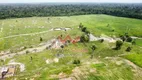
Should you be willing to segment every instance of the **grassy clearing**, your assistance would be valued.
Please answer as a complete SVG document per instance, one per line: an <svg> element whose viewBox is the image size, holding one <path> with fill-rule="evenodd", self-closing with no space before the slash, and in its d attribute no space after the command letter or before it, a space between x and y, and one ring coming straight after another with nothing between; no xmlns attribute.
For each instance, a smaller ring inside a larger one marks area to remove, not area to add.
<svg viewBox="0 0 142 80"><path fill-rule="evenodd" d="M124 64L120 65L116 65L116 63L114 62L108 61L110 60L104 60L106 61L103 60L104 63L101 63L93 65L93 68L94 66L97 70L98 71L94 74L90 74L88 77L89 80L122 80L120 79L125 80L133 80L133 76L134 77L132 70L131 72L131 68Z"/></svg>
<svg viewBox="0 0 142 80"><path fill-rule="evenodd" d="M134 54L130 54L123 57L131 61L137 65L141 67L142 67L142 54L140 53L141 54L135 53Z"/></svg>
<svg viewBox="0 0 142 80"><path fill-rule="evenodd" d="M131 67L123 64L121 65L116 65L116 63L112 62L109 60L104 60L105 57L112 57L116 56L120 54L124 54L125 53L125 49L122 49L127 47L127 46L125 43L120 51L112 50L112 48L110 48L116 44L110 44L106 42L102 43L96 41L94 42L86 43L86 45L85 45L81 43L71 44L67 46L63 49L63 54L61 49L57 49L55 50L53 49L44 51L39 53L27 54L16 56L13 58L11 59L15 59L16 62L19 62L25 64L26 68L27 69L23 72L18 72L16 77L14 78L23 79L28 78L26 79L34 78L37 80L58 79L58 77L51 77L54 75L59 75L59 73L64 72L67 76L71 76L69 75L72 74L72 70L77 66L73 64L73 60L75 59L79 59L81 61L81 65L79 67L83 66L82 67L82 70L86 69L87 70L82 72L84 73L90 70L87 69L97 69L97 73L89 73L89 75L86 75L88 79L104 80L108 79L111 80L124 79L129 80L133 80L133 73L130 68ZM61 54L61 52L64 56L64 57L59 59L59 62L57 63L51 62L53 63L47 64L46 65L46 61L47 59L52 60L57 57L57 54ZM97 47L97 48L94 53L94 58L92 59L90 59L91 50L90 46L93 45L94 43ZM97 61L96 60L100 62L102 63L95 64L93 63ZM91 63L90 65L86 65L85 63L89 63L87 62ZM33 58L31 62L31 57ZM10 58L7 62L10 60L11 60ZM80 76L81 78L81 75Z"/></svg>
<svg viewBox="0 0 142 80"><path fill-rule="evenodd" d="M64 49L63 54L61 49L56 50L52 49L54 50L48 50L38 53L31 54L27 54L20 56L20 55L13 58L16 62L20 62L26 65L26 71L22 73L17 73L19 79L24 79L25 77L30 78L34 76L38 73L40 73L40 75L36 77L33 78L36 78L38 80L42 80L49 79L51 75L57 75L62 72L66 73L67 74L71 74L72 69L76 67L73 63L73 60L76 59L80 59L80 60L84 58L84 59L86 58L88 54L87 54L81 51L85 48L81 47L83 45L74 44L76 45L73 45L69 46ZM46 64L46 61L47 59L52 60L55 58L57 58L57 54L62 54L65 56L62 58L60 58L58 63L52 62L50 64ZM75 51L71 53L70 48L73 50ZM76 51L75 49L77 49L75 48L80 49L80 51ZM31 61L31 56L34 59L32 60Z"/></svg>
<svg viewBox="0 0 142 80"><path fill-rule="evenodd" d="M142 46L142 39L136 39L136 44L140 46Z"/></svg>
<svg viewBox="0 0 142 80"><path fill-rule="evenodd" d="M46 80L51 79L55 80L60 78L56 77L51 77L54 75L58 75L63 72L63 73L67 74L68 77L73 73L72 70L77 67L77 66L73 64L74 59L78 59L82 62L81 63L78 67L79 67L83 70L85 69L84 73L88 71L89 75L86 75L89 80L133 80L134 76L135 76L133 72L131 70L130 66L124 64L120 65L116 65L116 63L111 61L112 60L105 60L106 57L114 57L123 54L136 53L140 53L142 52L139 46L141 46L141 40L136 40L137 45L133 45L129 43L125 42L124 43L120 51L111 49L115 47L115 43L109 43L105 41L102 44L98 41L90 42L85 45L81 43L71 44L67 46L63 49L63 53L61 49L56 49L46 50L42 52L30 54L30 53L22 55L18 55L11 59L6 60L4 64L8 63L9 61L13 59L17 62L19 62L25 64L26 71L22 72L17 72L16 75L18 75L11 78L15 78L23 80L26 78L28 79L35 78L35 80ZM142 33L140 27L142 24L142 20L118 17L103 15L80 15L82 16L60 17L50 17L50 20L48 20L48 17L40 17L24 18L12 19L0 20L1 25L0 26L3 27L3 32L1 32L0 37L4 37L14 35L31 33L44 31L57 27L70 27L74 29L65 32L63 31L54 31L41 34L24 36L12 38L0 39L0 50L10 49L15 52L21 47L23 46L27 47L36 46L41 43L40 41L40 37L44 38L42 42L45 42L58 36L62 34L64 38L68 33L73 38L79 36L83 33L78 29L77 28L80 22L89 29L89 31L95 35L100 36L104 34L110 36L119 36L119 34L123 34L129 30L129 34L133 36L138 36L140 37ZM142 55L140 54L129 54L131 55L127 55L123 58L126 58L130 60L136 64L140 66L142 65L141 60L140 62ZM94 43L95 44L97 48L94 52L94 57L95 58L91 59L90 58L92 52L91 47ZM54 58L58 58L57 57L58 54L62 54L63 56L64 57L60 58L58 63L53 62ZM129 45L132 49L130 53L125 51ZM96 73L89 73L90 69L96 69ZM51 60L51 63L47 64L46 61L47 59ZM93 63L98 61L103 63L99 63L95 64ZM3 65L2 61L1 63L0 61L0 65ZM87 66L86 63L91 63ZM107 27L108 23L110 25ZM81 75L78 77L82 77ZM27 28L25 28L26 25ZM111 31L114 30L114 32ZM31 59L32 56L32 61Z"/></svg>
<svg viewBox="0 0 142 80"><path fill-rule="evenodd" d="M104 34L110 36L119 36L119 34L123 34L126 32L127 32L132 36L137 36L141 37L142 32L139 30L141 30L142 20L133 19L127 18L110 16L106 15L79 15L81 16L77 16L65 17L67 16L59 17L40 17L24 18L10 19L0 20L0 30L2 30L0 33L0 37L3 38L3 37L15 35L32 33L37 32L46 31L52 28L61 27L68 27L75 28L71 31L69 31L65 33L63 32L50 32L39 35L28 36L18 37L6 39L0 39L0 45L1 43L0 50L3 50L11 48L17 48L21 46L21 47L27 45L31 46L35 44L35 45L39 43L38 40L40 39L37 39L41 36L45 38L44 40L46 41L52 38L53 38L53 36L57 37L57 35L65 34L69 34L73 36L79 35L81 34L79 30L77 28L80 23L81 23L86 27L87 27L89 31L95 35L99 36ZM141 41L138 40L138 45ZM114 32L112 31L113 29L114 31Z"/></svg>
<svg viewBox="0 0 142 80"><path fill-rule="evenodd" d="M138 30L141 29L142 21L140 20L132 19L128 18L118 17L103 15L92 15L88 16L88 15L86 16L79 16L75 18L77 19L83 23L84 25L85 26L90 29L90 31L94 33L96 35L107 34L105 35L112 36L118 36L120 34L125 34L123 33L127 32L131 35L136 36L141 36L142 32L141 34L141 31ZM111 31L114 30L114 32ZM108 25L109 23L109 27Z"/></svg>

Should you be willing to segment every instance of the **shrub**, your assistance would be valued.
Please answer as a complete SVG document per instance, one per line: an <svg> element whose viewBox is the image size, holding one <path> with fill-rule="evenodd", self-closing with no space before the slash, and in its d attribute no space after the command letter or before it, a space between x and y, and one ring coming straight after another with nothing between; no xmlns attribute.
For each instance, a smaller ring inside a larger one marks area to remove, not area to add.
<svg viewBox="0 0 142 80"><path fill-rule="evenodd" d="M92 48L92 53L90 58L92 59L94 56L94 52L96 49L97 48L96 45L92 45L91 50Z"/></svg>
<svg viewBox="0 0 142 80"><path fill-rule="evenodd" d="M86 30L85 32L86 34L90 34L90 31Z"/></svg>
<svg viewBox="0 0 142 80"><path fill-rule="evenodd" d="M86 32L87 28L85 27L83 27L82 30L82 32Z"/></svg>
<svg viewBox="0 0 142 80"><path fill-rule="evenodd" d="M119 40L117 41L116 42L116 46L115 50L120 50L122 45L123 45L123 42Z"/></svg>
<svg viewBox="0 0 142 80"><path fill-rule="evenodd" d="M98 40L102 43L104 42L104 39L102 39Z"/></svg>
<svg viewBox="0 0 142 80"><path fill-rule="evenodd" d="M133 39L131 37L127 37L127 41L126 39L127 42L132 42Z"/></svg>
<svg viewBox="0 0 142 80"><path fill-rule="evenodd" d="M77 64L80 64L80 60L75 60L74 59L73 64L79 65Z"/></svg>
<svg viewBox="0 0 142 80"><path fill-rule="evenodd" d="M80 23L79 26L80 29L84 28L83 27L82 23Z"/></svg>
<svg viewBox="0 0 142 80"><path fill-rule="evenodd" d="M125 35L128 39L129 36L128 33L125 33Z"/></svg>
<svg viewBox="0 0 142 80"><path fill-rule="evenodd" d="M93 51L97 48L96 45L92 45L91 50L92 48L92 52Z"/></svg>
<svg viewBox="0 0 142 80"><path fill-rule="evenodd" d="M128 52L130 52L131 51L131 47L129 47L125 50Z"/></svg>
<svg viewBox="0 0 142 80"><path fill-rule="evenodd" d="M116 30L112 29L111 31L114 32Z"/></svg>
<svg viewBox="0 0 142 80"><path fill-rule="evenodd" d="M120 38L123 42L126 41L127 37L126 39L126 36L120 36Z"/></svg>
<svg viewBox="0 0 142 80"><path fill-rule="evenodd" d="M63 50L64 46L63 45L60 46Z"/></svg>
<svg viewBox="0 0 142 80"><path fill-rule="evenodd" d="M27 54L30 52L27 50L26 53Z"/></svg>
<svg viewBox="0 0 142 80"><path fill-rule="evenodd" d="M132 45L136 45L136 41L134 39L132 42Z"/></svg>
<svg viewBox="0 0 142 80"><path fill-rule="evenodd" d="M89 42L89 35L82 35L80 38L80 42Z"/></svg>
<svg viewBox="0 0 142 80"><path fill-rule="evenodd" d="M40 37L40 41L43 41L42 37Z"/></svg>

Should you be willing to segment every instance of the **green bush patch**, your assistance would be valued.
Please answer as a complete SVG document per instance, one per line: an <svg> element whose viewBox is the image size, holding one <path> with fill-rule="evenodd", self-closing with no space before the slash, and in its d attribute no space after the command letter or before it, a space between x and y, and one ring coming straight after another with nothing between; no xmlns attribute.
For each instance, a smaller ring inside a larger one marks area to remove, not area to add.
<svg viewBox="0 0 142 80"><path fill-rule="evenodd" d="M99 63L95 64L91 64L91 67L96 68L101 68L105 66L107 66L103 63Z"/></svg>

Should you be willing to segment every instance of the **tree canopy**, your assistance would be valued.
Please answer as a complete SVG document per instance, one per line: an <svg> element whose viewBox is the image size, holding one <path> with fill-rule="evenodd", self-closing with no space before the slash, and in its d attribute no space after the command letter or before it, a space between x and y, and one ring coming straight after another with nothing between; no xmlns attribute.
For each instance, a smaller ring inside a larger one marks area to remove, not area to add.
<svg viewBox="0 0 142 80"><path fill-rule="evenodd" d="M58 3L46 3L44 4L0 4L0 19L11 18L18 18L25 17L42 16L70 16L77 15L94 14L106 14L116 16L126 17L133 18L142 19L142 4L134 3L136 4L128 4L106 3L96 4L98 3L68 3L64 4Z"/></svg>

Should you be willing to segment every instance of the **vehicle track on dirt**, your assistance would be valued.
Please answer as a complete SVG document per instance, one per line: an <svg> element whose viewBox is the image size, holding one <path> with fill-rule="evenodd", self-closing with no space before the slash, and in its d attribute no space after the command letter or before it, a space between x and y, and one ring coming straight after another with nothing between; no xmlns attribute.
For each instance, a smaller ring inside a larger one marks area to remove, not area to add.
<svg viewBox="0 0 142 80"><path fill-rule="evenodd" d="M1 39L11 38L16 37L26 36L33 35L41 34L46 33L54 30L52 29L50 29L50 30L38 32L25 34L21 34L8 36L0 38Z"/></svg>

